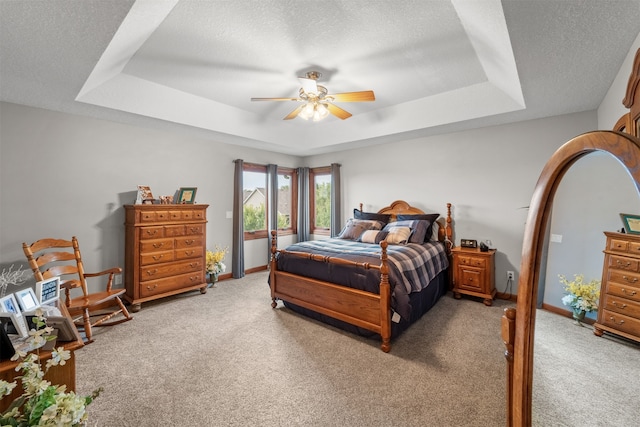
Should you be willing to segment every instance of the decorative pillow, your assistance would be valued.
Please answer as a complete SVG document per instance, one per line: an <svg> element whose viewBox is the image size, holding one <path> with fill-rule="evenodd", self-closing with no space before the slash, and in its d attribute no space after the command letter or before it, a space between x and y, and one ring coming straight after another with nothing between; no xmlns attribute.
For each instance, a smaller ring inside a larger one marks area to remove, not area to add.
<svg viewBox="0 0 640 427"><path fill-rule="evenodd" d="M341 232L337 237L341 239L354 240L358 239L363 232L369 230L379 230L383 227L383 223L379 221L373 220L369 220L349 219Z"/></svg>
<svg viewBox="0 0 640 427"><path fill-rule="evenodd" d="M389 230L384 229L389 232L385 239L388 244L406 244L411 234L411 228L407 227L394 226L389 228Z"/></svg>
<svg viewBox="0 0 640 427"><path fill-rule="evenodd" d="M426 233L428 228L431 224L428 220L403 220L402 221L398 221L387 224L387 226L391 225L394 226L409 227L412 231L408 242L421 244L428 240Z"/></svg>
<svg viewBox="0 0 640 427"><path fill-rule="evenodd" d="M389 233L385 231L377 230L368 230L363 232L358 240L364 243L373 243L378 244L387 237Z"/></svg>
<svg viewBox="0 0 640 427"><path fill-rule="evenodd" d="M427 228L426 237L425 235L426 242L432 236L433 232L432 228L432 224L440 217L440 213L434 213L432 214L403 214L397 215L396 219L397 221L406 220L426 220L430 222L430 224ZM437 234L435 239L437 242Z"/></svg>
<svg viewBox="0 0 640 427"><path fill-rule="evenodd" d="M439 232L440 224L436 221L435 220L432 224L432 229L431 240L434 241L438 241L439 239Z"/></svg>
<svg viewBox="0 0 640 427"><path fill-rule="evenodd" d="M386 224L390 221L391 214L383 214L367 212L363 212L354 208L353 215L355 219L370 220L376 220L381 221Z"/></svg>

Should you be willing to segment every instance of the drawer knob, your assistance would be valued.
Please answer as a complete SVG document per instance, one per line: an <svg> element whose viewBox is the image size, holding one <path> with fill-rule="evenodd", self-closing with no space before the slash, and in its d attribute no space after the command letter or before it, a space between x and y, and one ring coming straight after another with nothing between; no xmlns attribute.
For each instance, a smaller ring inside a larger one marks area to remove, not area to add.
<svg viewBox="0 0 640 427"><path fill-rule="evenodd" d="M196 262L188 264L192 267L190 268L195 268L199 266L200 265L199 262Z"/></svg>
<svg viewBox="0 0 640 427"><path fill-rule="evenodd" d="M616 321L614 316L610 316L609 319L611 321L614 323L619 325L623 325L625 323L624 320L621 320L617 322Z"/></svg>
<svg viewBox="0 0 640 427"><path fill-rule="evenodd" d="M621 291L625 294L632 296L635 296L637 292L635 290L627 291L626 289L622 288Z"/></svg>
<svg viewBox="0 0 640 427"><path fill-rule="evenodd" d="M626 308L627 304L623 303L619 303L615 301L612 301L612 305L621 309L622 309Z"/></svg>
<svg viewBox="0 0 640 427"><path fill-rule="evenodd" d="M156 269L152 270L147 270L147 274L150 276L154 275L159 271Z"/></svg>
<svg viewBox="0 0 640 427"><path fill-rule="evenodd" d="M620 260L618 260L616 261L618 266L621 267L628 267L632 264L629 262L627 262L623 264Z"/></svg>
<svg viewBox="0 0 640 427"><path fill-rule="evenodd" d="M153 247L157 249L157 248L161 248L164 244L165 243L155 243L154 242Z"/></svg>
<svg viewBox="0 0 640 427"><path fill-rule="evenodd" d="M186 254L184 255L191 256L194 252L194 250L189 250L191 251L187 251L183 252Z"/></svg>
<svg viewBox="0 0 640 427"><path fill-rule="evenodd" d="M164 255L154 255L153 258L156 262L157 261L163 258Z"/></svg>
<svg viewBox="0 0 640 427"><path fill-rule="evenodd" d="M149 236L152 236L158 233L156 232L159 230L146 230L146 231Z"/></svg>
<svg viewBox="0 0 640 427"><path fill-rule="evenodd" d="M629 277L623 275L623 279L630 283L636 283L638 280L637 276L630 279Z"/></svg>
<svg viewBox="0 0 640 427"><path fill-rule="evenodd" d="M200 279L199 278L198 276L190 276L190 281L192 281L192 282Z"/></svg>
<svg viewBox="0 0 640 427"><path fill-rule="evenodd" d="M195 241L196 240L187 240L184 242L188 245L192 245Z"/></svg>
<svg viewBox="0 0 640 427"><path fill-rule="evenodd" d="M200 231L200 228L198 227L191 227L192 234L193 233L195 233Z"/></svg>
<svg viewBox="0 0 640 427"><path fill-rule="evenodd" d="M158 285L156 284L152 285L154 286L147 285L146 287L148 291L151 291L157 288Z"/></svg>

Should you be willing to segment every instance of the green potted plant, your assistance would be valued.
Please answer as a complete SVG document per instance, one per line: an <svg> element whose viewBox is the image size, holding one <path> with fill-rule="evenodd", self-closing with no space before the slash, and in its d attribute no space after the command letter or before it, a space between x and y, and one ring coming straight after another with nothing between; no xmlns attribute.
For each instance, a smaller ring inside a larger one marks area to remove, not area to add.
<svg viewBox="0 0 640 427"><path fill-rule="evenodd" d="M570 281L563 275L559 275L560 282L563 286L567 294L562 299L563 304L572 308L573 313L573 317L577 324L581 324L584 319L586 313L598 310L598 304L600 296L600 288L601 282L594 279L587 283L584 280L584 275L580 274L574 274L574 280Z"/></svg>

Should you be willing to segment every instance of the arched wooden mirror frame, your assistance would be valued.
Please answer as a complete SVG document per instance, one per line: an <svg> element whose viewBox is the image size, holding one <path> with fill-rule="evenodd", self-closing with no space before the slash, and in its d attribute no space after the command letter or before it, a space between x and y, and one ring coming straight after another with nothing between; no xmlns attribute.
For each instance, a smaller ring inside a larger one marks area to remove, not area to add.
<svg viewBox="0 0 640 427"><path fill-rule="evenodd" d="M622 117L615 126L616 131L596 131L577 136L558 149L544 167L536 186L530 205L524 236L522 257L516 309L506 309L502 321L502 337L506 347L505 356L507 360L507 425L519 427L532 426L532 400L534 332L537 297L543 247L546 236L545 232L551 211L554 195L562 178L571 165L583 156L596 151L607 152L616 158L627 168L640 194L640 122L640 48L636 54L632 71L623 104L631 111Z"/></svg>

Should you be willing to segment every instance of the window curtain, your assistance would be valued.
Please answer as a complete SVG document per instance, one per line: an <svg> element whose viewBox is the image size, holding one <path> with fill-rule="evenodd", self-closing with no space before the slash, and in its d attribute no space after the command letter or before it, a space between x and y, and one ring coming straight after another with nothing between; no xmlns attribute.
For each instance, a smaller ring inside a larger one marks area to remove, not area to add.
<svg viewBox="0 0 640 427"><path fill-rule="evenodd" d="M340 172L341 165L334 162L331 166L331 228L330 232L332 237L336 237L340 232L342 228L341 211Z"/></svg>
<svg viewBox="0 0 640 427"><path fill-rule="evenodd" d="M298 176L298 208L297 231L298 242L307 241L310 239L310 206L309 195L310 197L309 188L309 167L302 167L297 168Z"/></svg>
<svg viewBox="0 0 640 427"><path fill-rule="evenodd" d="M235 159L234 184L233 221L233 237L232 241L233 245L232 254L232 272L233 278L241 278L245 276L244 261L244 240L243 217L243 160Z"/></svg>
<svg viewBox="0 0 640 427"><path fill-rule="evenodd" d="M277 232L278 220L278 178L277 165L273 164L267 164L267 228L268 234L267 238L268 262L271 258L271 231L276 230Z"/></svg>

